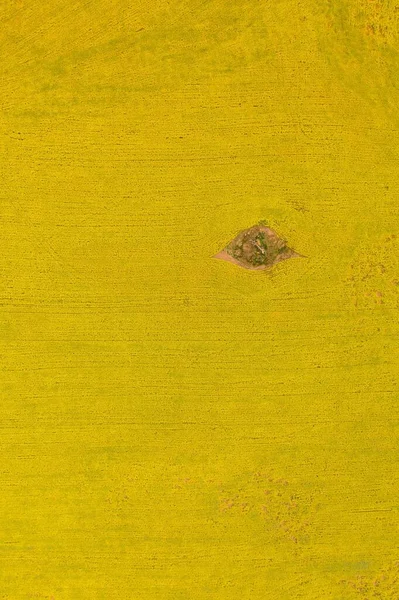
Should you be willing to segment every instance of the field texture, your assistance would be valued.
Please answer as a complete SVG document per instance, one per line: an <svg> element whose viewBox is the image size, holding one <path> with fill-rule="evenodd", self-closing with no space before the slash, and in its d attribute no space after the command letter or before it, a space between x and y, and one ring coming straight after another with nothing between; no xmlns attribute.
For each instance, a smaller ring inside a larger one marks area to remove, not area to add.
<svg viewBox="0 0 399 600"><path fill-rule="evenodd" d="M399 3L390 0L5 0L0 3L0 241L0 600L399 600L398 444L399 300ZM305 258L281 261L268 271L250 270L212 258L242 231L262 220Z"/></svg>

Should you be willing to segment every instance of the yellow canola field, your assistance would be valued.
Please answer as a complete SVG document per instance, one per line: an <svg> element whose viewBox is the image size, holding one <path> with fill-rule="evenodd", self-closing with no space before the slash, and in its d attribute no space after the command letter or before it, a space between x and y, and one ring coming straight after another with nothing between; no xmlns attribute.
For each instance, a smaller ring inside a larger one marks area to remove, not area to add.
<svg viewBox="0 0 399 600"><path fill-rule="evenodd" d="M5 0L0 7L1 112L0 117L0 400L0 600L398 600L398 300L399 8L391 0L152 0ZM268 272L251 271L212 258L240 231L263 220L305 258L283 261Z"/></svg>

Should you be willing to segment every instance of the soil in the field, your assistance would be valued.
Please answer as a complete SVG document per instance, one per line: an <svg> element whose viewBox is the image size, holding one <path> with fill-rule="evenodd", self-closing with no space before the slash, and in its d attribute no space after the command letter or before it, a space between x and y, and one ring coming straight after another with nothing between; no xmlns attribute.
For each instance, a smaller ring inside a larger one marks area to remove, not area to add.
<svg viewBox="0 0 399 600"><path fill-rule="evenodd" d="M228 261L247 269L258 270L266 269L283 260L294 257L299 257L300 255L287 246L286 241L279 237L277 233L262 223L260 223L241 232L222 250L213 257Z"/></svg>

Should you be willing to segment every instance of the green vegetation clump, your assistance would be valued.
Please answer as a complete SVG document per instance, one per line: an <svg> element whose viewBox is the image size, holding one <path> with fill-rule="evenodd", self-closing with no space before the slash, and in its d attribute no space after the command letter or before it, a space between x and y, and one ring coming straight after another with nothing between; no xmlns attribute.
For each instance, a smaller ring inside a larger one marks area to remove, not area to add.
<svg viewBox="0 0 399 600"><path fill-rule="evenodd" d="M249 268L269 267L280 261L291 256L292 252L287 246L285 241L279 237L273 230L262 224L258 224L248 229L241 232L226 246L225 251L230 256L242 266Z"/></svg>

